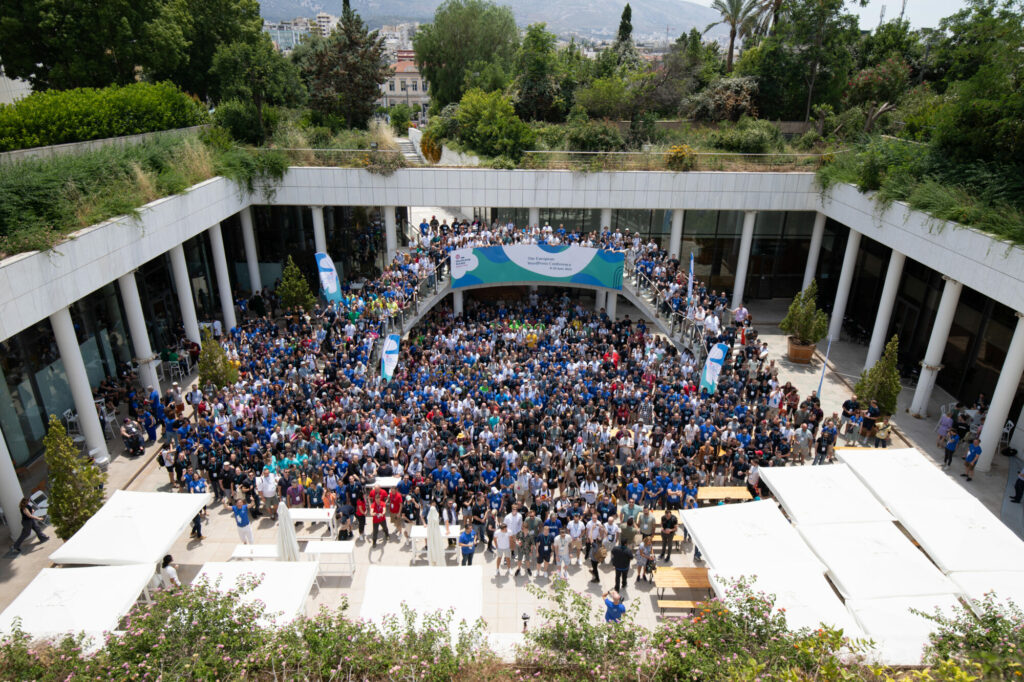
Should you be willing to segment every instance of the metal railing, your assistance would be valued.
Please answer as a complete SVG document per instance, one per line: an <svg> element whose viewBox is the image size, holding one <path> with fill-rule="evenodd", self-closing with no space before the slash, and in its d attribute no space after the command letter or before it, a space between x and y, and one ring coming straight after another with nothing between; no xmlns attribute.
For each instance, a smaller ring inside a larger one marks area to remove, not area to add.
<svg viewBox="0 0 1024 682"><path fill-rule="evenodd" d="M628 281L633 285L634 292L639 299L649 302L653 316L664 321L669 330L671 338L679 341L692 352L699 362L703 362L707 350L704 335L703 327L685 316L685 311L681 312L674 309L667 294L650 278L636 267L631 258L626 259L625 273Z"/></svg>
<svg viewBox="0 0 1024 682"><path fill-rule="evenodd" d="M850 150L843 149L824 153L767 153L693 152L682 155L669 152L642 151L632 152L583 152L532 150L525 152L519 167L527 169L564 169L593 172L622 170L697 171L758 171L807 172L815 170L838 154L844 153Z"/></svg>

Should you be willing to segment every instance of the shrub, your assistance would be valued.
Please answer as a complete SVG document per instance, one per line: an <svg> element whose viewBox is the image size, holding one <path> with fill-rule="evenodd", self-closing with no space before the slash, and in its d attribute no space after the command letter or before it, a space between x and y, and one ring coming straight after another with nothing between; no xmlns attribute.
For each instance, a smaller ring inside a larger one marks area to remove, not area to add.
<svg viewBox="0 0 1024 682"><path fill-rule="evenodd" d="M855 387L855 392L865 403L875 399L883 414L895 415L897 406L897 400L902 388L898 367L898 338L895 334L886 345L882 357L870 368L863 371Z"/></svg>
<svg viewBox="0 0 1024 682"><path fill-rule="evenodd" d="M952 615L944 615L938 611L930 614L915 610L914 612L934 622L937 626L931 635L926 654L926 661L936 664L948 660L967 665L974 663L980 664L982 679L1006 680L1022 678L1024 671L1024 614L1014 602L998 602L995 594L990 592L980 601L972 600L974 611L957 604Z"/></svg>
<svg viewBox="0 0 1024 682"><path fill-rule="evenodd" d="M169 83L135 83L127 86L113 86L101 89L83 88L61 91L51 90L34 93L14 104L0 105L0 151L76 142L186 127L205 123L209 117L198 102Z"/></svg>
<svg viewBox="0 0 1024 682"><path fill-rule="evenodd" d="M285 309L302 308L308 311L312 309L315 303L316 299L311 290L308 281L291 256L289 255L284 267L280 283L276 291Z"/></svg>
<svg viewBox="0 0 1024 682"><path fill-rule="evenodd" d="M459 104L457 119L460 127L459 140L478 153L490 156L504 155L517 159L533 144L534 134L531 128L515 115L514 109L509 99L500 92L485 93L477 88L466 92Z"/></svg>
<svg viewBox="0 0 1024 682"><path fill-rule="evenodd" d="M671 170L680 172L692 170L696 165L696 154L690 146L685 145L675 145L670 148L666 158L666 166Z"/></svg>
<svg viewBox="0 0 1024 682"><path fill-rule="evenodd" d="M756 102L758 93L757 79L753 77L736 77L734 78L721 78L709 84L707 88L689 98L684 102L683 111L693 119L705 121L735 121L744 116L757 116Z"/></svg>
<svg viewBox="0 0 1024 682"><path fill-rule="evenodd" d="M734 125L723 123L717 132L710 136L710 142L714 147L728 151L743 153L765 153L781 149L784 144L780 130L775 125L768 121L754 119L744 116Z"/></svg>
<svg viewBox="0 0 1024 682"><path fill-rule="evenodd" d="M826 336L828 330L829 318L825 312L818 309L816 304L817 288L816 282L812 280L808 287L795 296L784 319L779 325L780 329L794 338L799 343L803 345L814 345Z"/></svg>
<svg viewBox="0 0 1024 682"><path fill-rule="evenodd" d="M515 169L517 166L516 162L512 159L506 156L498 156L490 161L488 164L489 167L495 169Z"/></svg>
<svg viewBox="0 0 1024 682"><path fill-rule="evenodd" d="M389 112L390 116L390 122L396 136L402 137L408 135L408 130L411 120L412 111L410 107L404 103L400 103L390 108Z"/></svg>
<svg viewBox="0 0 1024 682"><path fill-rule="evenodd" d="M239 375L238 367L231 362L222 346L214 337L212 331L205 327L202 331L202 343L198 363L199 385L204 387L212 385L217 390L232 385L238 381Z"/></svg>
<svg viewBox="0 0 1024 682"><path fill-rule="evenodd" d="M60 420L54 415L50 415L48 430L43 440L46 462L50 480L50 504L49 509L56 534L65 541L73 535L104 505L103 487L107 477L95 464L83 460Z"/></svg>
<svg viewBox="0 0 1024 682"><path fill-rule="evenodd" d="M803 151L811 151L817 147L822 141L821 135L815 130L812 129L807 131L795 140L793 142L793 146L797 149Z"/></svg>
<svg viewBox="0 0 1024 682"><path fill-rule="evenodd" d="M565 137L567 148L572 151L588 151L592 152L601 151L621 151L624 147L625 143L617 126L609 122L593 121L573 123L567 127Z"/></svg>
<svg viewBox="0 0 1024 682"><path fill-rule="evenodd" d="M216 124L226 130L234 140L251 144L258 144L262 138L255 106L250 102L246 102L236 99L221 101L213 112L213 119Z"/></svg>
<svg viewBox="0 0 1024 682"><path fill-rule="evenodd" d="M434 164L439 163L442 153L442 144L435 136L434 131L428 127L421 137L420 146L421 151L424 157L429 163Z"/></svg>

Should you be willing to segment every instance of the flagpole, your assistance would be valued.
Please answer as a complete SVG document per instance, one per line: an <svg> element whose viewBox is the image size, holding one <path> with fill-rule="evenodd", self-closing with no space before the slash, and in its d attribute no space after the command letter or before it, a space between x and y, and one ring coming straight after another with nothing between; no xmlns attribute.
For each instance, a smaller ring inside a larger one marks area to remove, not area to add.
<svg viewBox="0 0 1024 682"><path fill-rule="evenodd" d="M819 385L817 393L819 400L820 400L822 393L823 382L825 374L827 368L827 364L830 354L831 345L832 341L832 337L830 335L828 338L828 343L824 361L823 364L821 376L819 381Z"/></svg>

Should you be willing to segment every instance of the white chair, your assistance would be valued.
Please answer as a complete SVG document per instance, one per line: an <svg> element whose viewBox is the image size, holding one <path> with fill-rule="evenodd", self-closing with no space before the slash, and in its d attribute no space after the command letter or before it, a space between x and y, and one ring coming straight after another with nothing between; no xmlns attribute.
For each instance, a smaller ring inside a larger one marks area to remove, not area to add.
<svg viewBox="0 0 1024 682"><path fill-rule="evenodd" d="M44 491L39 490L31 494L29 499L36 508L39 515L45 520L48 515L48 497Z"/></svg>
<svg viewBox="0 0 1024 682"><path fill-rule="evenodd" d="M176 362L167 362L169 373L171 379L181 381L184 377L184 372L182 367L182 363L180 361Z"/></svg>
<svg viewBox="0 0 1024 682"><path fill-rule="evenodd" d="M69 435L80 434L81 432L77 414L73 409L64 410L63 418Z"/></svg>
<svg viewBox="0 0 1024 682"><path fill-rule="evenodd" d="M1004 443L1009 444L1010 439L1012 435L1015 425L1012 420L1007 420L1002 430L1001 438L1000 439L1000 443Z"/></svg>
<svg viewBox="0 0 1024 682"><path fill-rule="evenodd" d="M117 432L115 426L116 418L116 414L109 411L103 401L96 401L97 414L101 417L101 424L103 429L109 437L108 439L116 438Z"/></svg>

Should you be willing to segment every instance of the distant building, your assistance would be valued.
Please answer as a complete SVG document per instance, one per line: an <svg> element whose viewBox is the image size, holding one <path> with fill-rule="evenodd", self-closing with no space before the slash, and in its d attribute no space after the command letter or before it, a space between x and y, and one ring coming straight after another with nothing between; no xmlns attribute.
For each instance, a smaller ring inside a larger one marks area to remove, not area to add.
<svg viewBox="0 0 1024 682"><path fill-rule="evenodd" d="M27 96L32 92L30 84L26 81L19 79L11 79L4 74L2 66L0 66L0 104L9 104L14 102Z"/></svg>
<svg viewBox="0 0 1024 682"><path fill-rule="evenodd" d="M311 32L310 20L306 18L298 18L279 22L264 22L263 29L270 37L277 50L285 54L290 52L301 42L302 38Z"/></svg>
<svg viewBox="0 0 1024 682"><path fill-rule="evenodd" d="M316 15L315 20L315 25L323 37L328 37L340 21L339 17L321 12Z"/></svg>
<svg viewBox="0 0 1024 682"><path fill-rule="evenodd" d="M429 104L428 85L421 75L413 61L399 61L391 65L394 71L393 75L381 86L381 96L377 103L383 106L388 107L402 103L406 103L414 112L425 112Z"/></svg>

